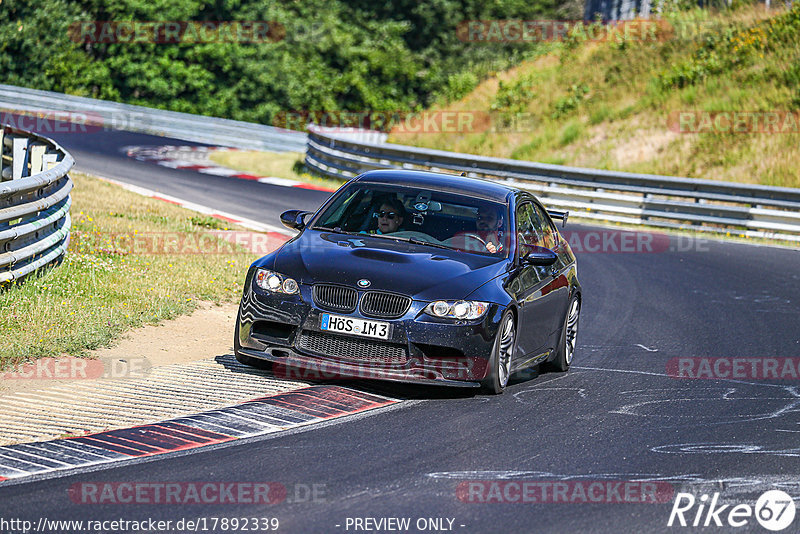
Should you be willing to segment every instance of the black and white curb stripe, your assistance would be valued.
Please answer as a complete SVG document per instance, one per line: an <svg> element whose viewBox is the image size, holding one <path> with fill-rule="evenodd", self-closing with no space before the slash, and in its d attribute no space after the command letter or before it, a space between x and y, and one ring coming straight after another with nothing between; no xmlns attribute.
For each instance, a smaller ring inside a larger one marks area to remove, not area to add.
<svg viewBox="0 0 800 534"><path fill-rule="evenodd" d="M128 156L137 160L153 163L169 168L191 170L202 173L256 181L269 184L290 187L295 187L326 191L334 191L332 189L284 178L261 176L228 168L213 162L209 157L209 153L221 151L233 151L238 149L225 147L181 146L164 145L166 146L129 146L122 148Z"/></svg>
<svg viewBox="0 0 800 534"><path fill-rule="evenodd" d="M159 455L283 431L394 404L399 400L334 385L311 385L306 387L255 399L235 406L203 412L195 415L176 418L158 423L102 432L85 436L35 443L19 444L0 447L0 483L28 476Z"/></svg>

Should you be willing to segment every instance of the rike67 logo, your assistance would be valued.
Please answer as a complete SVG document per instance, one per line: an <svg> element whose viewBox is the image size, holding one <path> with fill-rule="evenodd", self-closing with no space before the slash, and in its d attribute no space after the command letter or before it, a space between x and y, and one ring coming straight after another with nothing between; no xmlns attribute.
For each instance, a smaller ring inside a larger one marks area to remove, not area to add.
<svg viewBox="0 0 800 534"><path fill-rule="evenodd" d="M742 527L748 525L754 516L761 526L771 531L782 531L791 525L795 517L796 507L791 495L779 490L770 490L762 494L756 502L754 507L749 504L719 505L719 493L714 493L710 500L708 495L704 494L697 499L693 494L681 492L677 494L671 511L667 525L700 527L719 526Z"/></svg>

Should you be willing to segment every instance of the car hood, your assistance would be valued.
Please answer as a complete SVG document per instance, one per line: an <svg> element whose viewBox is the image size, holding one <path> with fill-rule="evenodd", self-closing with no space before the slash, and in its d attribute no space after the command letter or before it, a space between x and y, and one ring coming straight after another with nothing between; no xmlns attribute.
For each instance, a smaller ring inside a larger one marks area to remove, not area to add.
<svg viewBox="0 0 800 534"><path fill-rule="evenodd" d="M366 235L347 235L307 229L301 236L286 243L275 255L274 269L305 284L321 283L336 283L356 287L359 280L365 279L370 281L369 289L395 292L411 296L417 300L462 299L490 280L505 273L507 260L481 255L435 248Z"/></svg>

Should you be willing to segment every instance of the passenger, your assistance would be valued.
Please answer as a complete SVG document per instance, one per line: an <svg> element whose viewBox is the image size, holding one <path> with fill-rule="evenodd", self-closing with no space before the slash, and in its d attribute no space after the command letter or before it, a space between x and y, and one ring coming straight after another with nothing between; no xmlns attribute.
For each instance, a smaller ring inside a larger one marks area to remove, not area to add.
<svg viewBox="0 0 800 534"><path fill-rule="evenodd" d="M402 203L398 200L394 198L390 198L382 202L380 208L374 215L378 220L378 224L376 229L369 232L375 234L386 234L398 231L403 222L406 211Z"/></svg>

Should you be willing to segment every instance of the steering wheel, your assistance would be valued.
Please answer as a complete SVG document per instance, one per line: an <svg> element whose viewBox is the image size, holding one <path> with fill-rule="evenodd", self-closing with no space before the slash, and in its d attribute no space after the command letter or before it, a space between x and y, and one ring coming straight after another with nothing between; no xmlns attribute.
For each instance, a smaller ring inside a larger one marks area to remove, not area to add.
<svg viewBox="0 0 800 534"><path fill-rule="evenodd" d="M469 237L474 239L480 242L484 247L488 246L487 242L482 238L476 234L472 233L465 233L464 232L463 237Z"/></svg>

